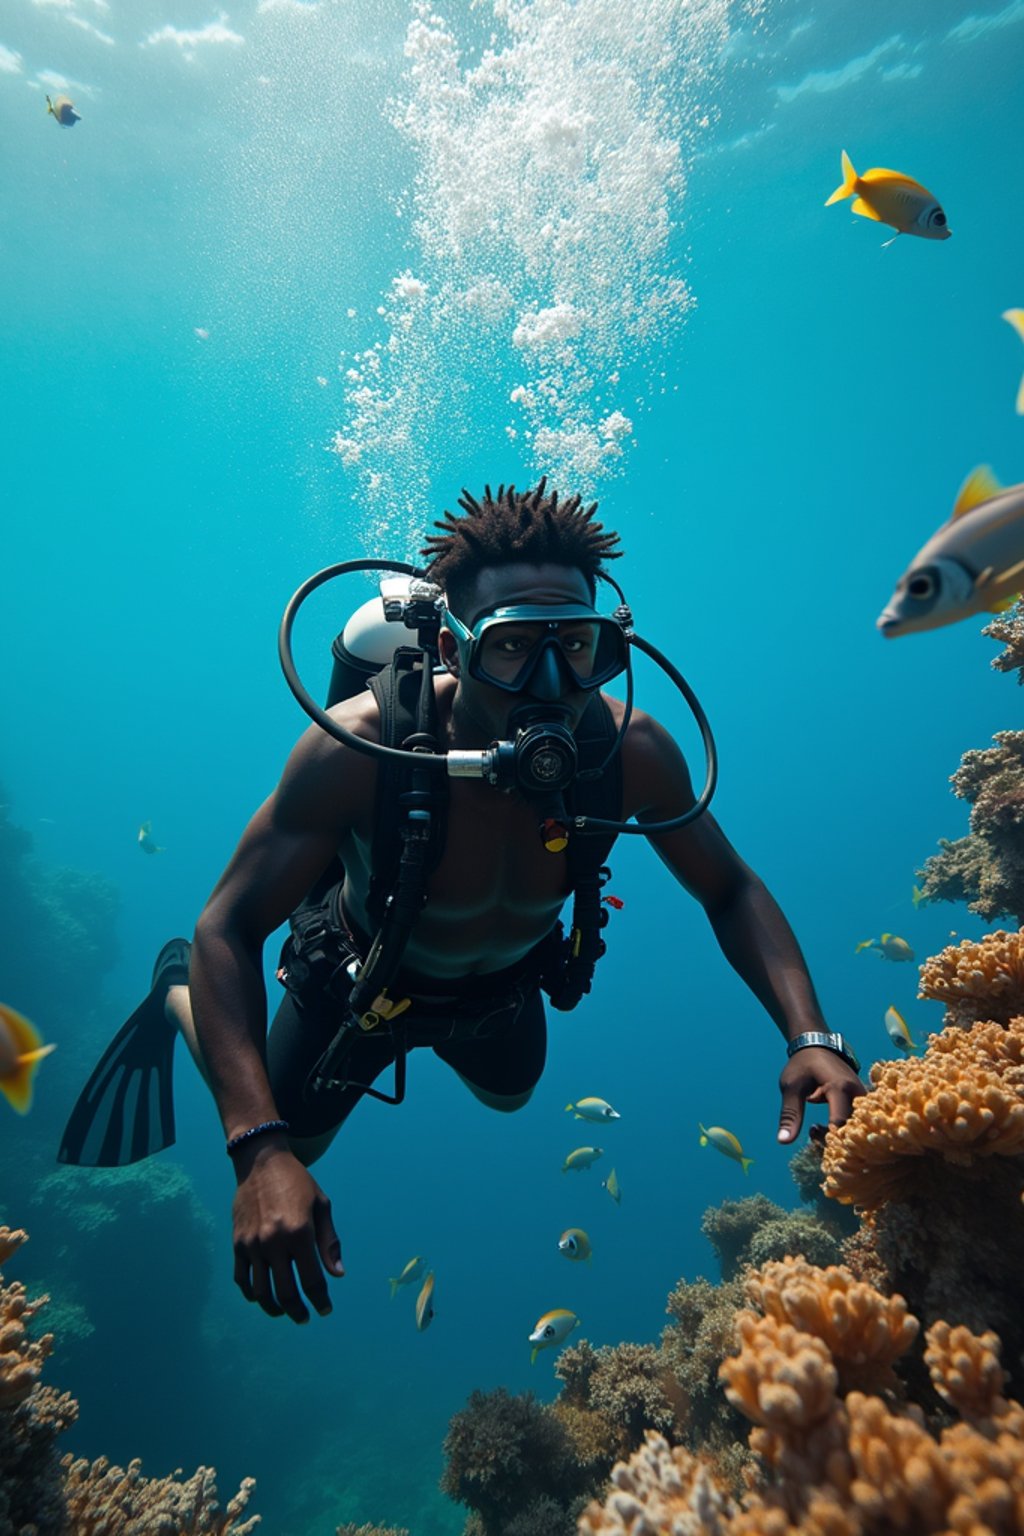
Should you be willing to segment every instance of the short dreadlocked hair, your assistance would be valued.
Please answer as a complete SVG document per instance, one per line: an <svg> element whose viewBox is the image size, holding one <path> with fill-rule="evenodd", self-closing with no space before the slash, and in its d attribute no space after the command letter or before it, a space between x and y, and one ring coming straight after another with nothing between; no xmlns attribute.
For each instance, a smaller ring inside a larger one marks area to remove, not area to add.
<svg viewBox="0 0 1024 1536"><path fill-rule="evenodd" d="M607 560L620 558L619 536L594 520L596 501L584 508L578 494L559 503L557 491L547 492L545 476L535 488L519 493L513 485L500 485L495 496L487 485L481 502L464 489L457 503L465 515L459 516L448 511L433 526L442 531L430 535L420 552L427 560L427 575L445 590L455 609L469 599L470 589L482 569L515 561L533 564L557 564L580 570L595 598L596 582Z"/></svg>

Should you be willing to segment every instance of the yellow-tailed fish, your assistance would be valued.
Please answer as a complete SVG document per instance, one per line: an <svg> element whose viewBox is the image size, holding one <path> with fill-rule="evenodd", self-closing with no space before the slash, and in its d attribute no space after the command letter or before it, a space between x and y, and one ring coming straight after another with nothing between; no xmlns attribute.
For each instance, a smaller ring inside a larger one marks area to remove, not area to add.
<svg viewBox="0 0 1024 1536"><path fill-rule="evenodd" d="M435 1276L433 1270L427 1274L417 1299L415 1309L416 1326L418 1331L423 1331L428 1327L434 1316L433 1299Z"/></svg>
<svg viewBox="0 0 1024 1536"><path fill-rule="evenodd" d="M420 1279L424 1273L426 1260L421 1256L415 1256L407 1262L397 1277L389 1277L391 1300L395 1297L400 1287L410 1284Z"/></svg>
<svg viewBox="0 0 1024 1536"><path fill-rule="evenodd" d="M52 101L48 94L46 98L48 115L53 115L60 126L65 127L73 127L76 122L81 120L81 116L77 111L69 97L63 94L58 96Z"/></svg>
<svg viewBox="0 0 1024 1536"><path fill-rule="evenodd" d="M562 1173L572 1170L577 1171L590 1167L603 1153L603 1149L598 1147L587 1147L578 1148L569 1153L562 1167Z"/></svg>
<svg viewBox="0 0 1024 1536"><path fill-rule="evenodd" d="M589 1261L592 1253L592 1247L588 1235L583 1229L571 1228L563 1232L558 1242L559 1251L573 1262Z"/></svg>
<svg viewBox="0 0 1024 1536"><path fill-rule="evenodd" d="M156 854L167 850L163 847L156 844L151 835L152 821L146 821L139 826L137 837L137 841L141 850L148 854Z"/></svg>
<svg viewBox="0 0 1024 1536"><path fill-rule="evenodd" d="M827 206L849 197L855 198L852 207L854 213L891 226L897 233L882 244L890 246L899 234L907 234L933 240L946 240L951 234L945 212L933 194L916 180L899 172L879 167L871 168L859 177L844 149L841 159L844 180L825 202Z"/></svg>
<svg viewBox="0 0 1024 1536"><path fill-rule="evenodd" d="M887 1009L884 1018L885 1028L891 1043L906 1054L910 1054L919 1050L918 1045L912 1040L908 1025L902 1016L894 1006L890 1005Z"/></svg>
<svg viewBox="0 0 1024 1536"><path fill-rule="evenodd" d="M870 949L882 955L882 957L893 962L912 962L915 958L914 951L905 939L893 934L883 932L878 940L874 938L859 942L855 948L855 953Z"/></svg>
<svg viewBox="0 0 1024 1536"><path fill-rule="evenodd" d="M535 1363L537 1355L542 1349L556 1347L562 1343L579 1321L578 1317L573 1312L563 1309L555 1309L544 1314L538 1321L528 1340L533 1346L531 1353L531 1364Z"/></svg>
<svg viewBox="0 0 1024 1536"><path fill-rule="evenodd" d="M0 1091L18 1113L25 1114L32 1105L33 1079L40 1061L57 1048L54 1044L43 1045L39 1032L28 1019L11 1007L0 1003Z"/></svg>
<svg viewBox="0 0 1024 1536"><path fill-rule="evenodd" d="M1002 318L1013 326L1020 338L1024 341L1024 309L1010 309L1002 313ZM1018 414L1024 414L1024 378L1022 378L1016 400L1016 410Z"/></svg>
<svg viewBox="0 0 1024 1536"><path fill-rule="evenodd" d="M738 1138L728 1130L715 1126L707 1128L699 1124L700 1135L699 1143L702 1147L711 1144L724 1155L740 1163L746 1176L754 1159L746 1157Z"/></svg>
<svg viewBox="0 0 1024 1536"><path fill-rule="evenodd" d="M573 1103L569 1103L565 1107L567 1112L574 1111L575 1118L595 1122L604 1122L621 1118L620 1114L604 1099L596 1097L587 1097Z"/></svg>
<svg viewBox="0 0 1024 1536"><path fill-rule="evenodd" d="M929 898L917 884L913 884L911 899L915 910L928 902Z"/></svg>
<svg viewBox="0 0 1024 1536"><path fill-rule="evenodd" d="M608 1177L602 1181L602 1186L617 1204L621 1203L621 1190L617 1175L615 1168L611 1168Z"/></svg>
<svg viewBox="0 0 1024 1536"><path fill-rule="evenodd" d="M981 465L969 475L959 491L951 516L919 551L897 583L894 593L876 623L885 638L942 627L979 613L1005 611L1024 589L1024 483L1004 488L988 466Z"/></svg>

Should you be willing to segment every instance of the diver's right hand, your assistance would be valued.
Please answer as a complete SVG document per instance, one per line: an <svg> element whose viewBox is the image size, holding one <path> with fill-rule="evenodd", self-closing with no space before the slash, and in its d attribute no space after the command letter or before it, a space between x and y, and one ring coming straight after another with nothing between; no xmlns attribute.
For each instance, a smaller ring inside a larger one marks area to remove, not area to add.
<svg viewBox="0 0 1024 1536"><path fill-rule="evenodd" d="M260 1146L246 1149L235 1165L239 1183L233 1202L234 1278L246 1299L258 1303L269 1316L289 1315L296 1323L308 1323L309 1313L302 1292L320 1315L327 1315L332 1309L324 1272L339 1277L344 1274L339 1239L332 1221L330 1200L281 1138L264 1138Z"/></svg>

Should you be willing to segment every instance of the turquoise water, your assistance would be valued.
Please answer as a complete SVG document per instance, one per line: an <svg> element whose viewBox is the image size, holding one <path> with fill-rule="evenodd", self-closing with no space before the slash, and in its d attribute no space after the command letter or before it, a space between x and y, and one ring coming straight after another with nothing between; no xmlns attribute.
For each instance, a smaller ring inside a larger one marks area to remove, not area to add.
<svg viewBox="0 0 1024 1536"><path fill-rule="evenodd" d="M399 2L242 4L221 15L186 3L13 2L0 17L3 524L5 529L2 797L44 869L67 865L113 882L121 901L101 998L18 971L16 925L0 958L0 993L59 1044L24 1123L0 1107L3 1216L33 1231L16 1276L89 1304L117 1333L63 1346L48 1371L83 1404L66 1446L83 1455L143 1456L148 1474L212 1462L226 1493L251 1472L266 1529L301 1536L370 1518L441 1536L463 1521L435 1490L445 1424L474 1387L556 1393L550 1353L530 1368L526 1333L550 1306L573 1307L592 1343L657 1337L666 1293L681 1275L716 1274L699 1222L706 1206L756 1189L791 1203L785 1154L775 1145L780 1038L719 954L705 918L637 839L619 842L612 889L624 898L594 995L574 1015L553 1018L548 1072L526 1111L489 1115L434 1058L416 1055L403 1109L364 1103L316 1174L333 1200L348 1270L331 1317L300 1330L244 1307L231 1285L230 1178L212 1105L182 1052L176 1078L179 1144L159 1161L188 1175L198 1203L138 1214L129 1194L97 1237L89 1173L59 1195L40 1184L84 1072L145 987L156 948L195 916L304 723L276 668L275 627L290 592L313 568L347 556L412 554L416 530L468 486L553 472L561 489L592 492L627 550L617 569L644 634L670 651L698 691L715 728L723 767L714 815L784 907L806 954L827 1016L870 1061L890 1053L881 1016L894 1002L918 1036L942 1016L914 999L915 970L854 953L854 943L889 928L924 954L984 928L961 908L912 908L913 874L941 836L963 835L967 811L947 789L962 752L1015 723L1013 683L988 669L996 649L973 622L884 644L873 623L908 560L947 513L965 474L985 461L1008 483L1024 479L1024 443L1014 405L1024 354L1000 312L1024 303L1017 180L1024 4L899 0L881 13L857 4L455 4L439 23ZM826 201L845 147L858 169L887 164L920 178L943 202L955 237L944 244L901 238ZM625 1192L616 1209L593 1176L558 1173L578 1135L562 1106L590 1092L611 1097L624 1118L603 1137ZM367 591L357 581L309 614L298 651L312 685L326 686L328 640ZM407 1294L390 1303L386 1278L417 1252L437 1269L437 1321L417 1335ZM670 690L641 670L639 700L678 730L699 775L699 742ZM731 1127L755 1160L750 1176L697 1142L697 1120ZM570 1223L591 1232L594 1265L569 1268L554 1243ZM46 117L44 95L67 88L83 118L70 132ZM141 857L135 831L148 818L165 854ZM561 315L548 346L536 341L539 315Z"/></svg>

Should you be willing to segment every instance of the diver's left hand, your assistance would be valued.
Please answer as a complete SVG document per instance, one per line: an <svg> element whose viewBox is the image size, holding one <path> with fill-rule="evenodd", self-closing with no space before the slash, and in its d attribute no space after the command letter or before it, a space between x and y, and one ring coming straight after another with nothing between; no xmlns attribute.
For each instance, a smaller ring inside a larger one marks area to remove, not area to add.
<svg viewBox="0 0 1024 1536"><path fill-rule="evenodd" d="M801 1131L805 1103L815 1104L827 1102L829 1111L828 1129L839 1126L848 1119L854 1099L867 1091L861 1080L849 1065L835 1052L823 1047L806 1047L788 1059L779 1079L782 1101L778 1138L781 1143L793 1143Z"/></svg>

